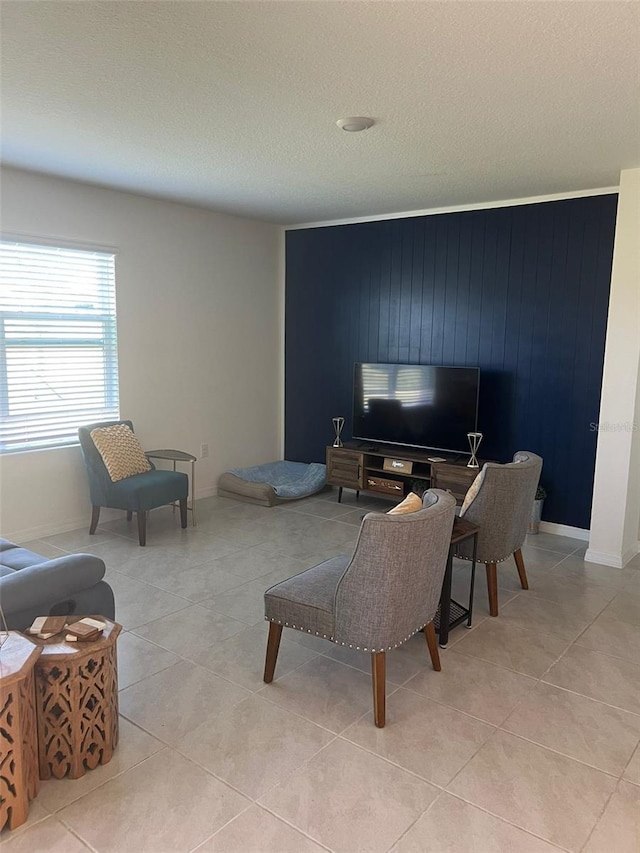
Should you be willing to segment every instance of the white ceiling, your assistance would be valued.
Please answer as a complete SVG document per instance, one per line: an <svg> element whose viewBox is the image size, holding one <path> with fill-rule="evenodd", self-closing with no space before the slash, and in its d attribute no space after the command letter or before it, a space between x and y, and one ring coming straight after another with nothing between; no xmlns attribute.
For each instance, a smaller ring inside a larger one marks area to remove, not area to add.
<svg viewBox="0 0 640 853"><path fill-rule="evenodd" d="M2 6L2 98L3 158L6 164L288 224L364 216L612 186L618 183L620 169L640 166L640 5L636 2L317 2L181 2L4 2ZM372 130L350 135L335 127L337 118L364 114L377 120Z"/></svg>

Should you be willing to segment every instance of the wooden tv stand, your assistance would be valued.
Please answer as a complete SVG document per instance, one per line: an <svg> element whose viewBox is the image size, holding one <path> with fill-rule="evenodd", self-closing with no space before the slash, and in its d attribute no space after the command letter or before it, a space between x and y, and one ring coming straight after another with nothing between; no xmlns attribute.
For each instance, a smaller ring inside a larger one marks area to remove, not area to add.
<svg viewBox="0 0 640 853"><path fill-rule="evenodd" d="M445 462L431 462L428 457L446 456L442 453L413 450L409 448L389 445L376 445L352 441L341 447L328 446L326 450L327 482L339 488L337 501L341 501L343 488L373 493L401 501L411 490L414 482L425 488L437 488L449 491L460 505L463 501L466 493L480 469L467 467L467 456L447 454ZM395 467L390 467L393 461L399 464Z"/></svg>

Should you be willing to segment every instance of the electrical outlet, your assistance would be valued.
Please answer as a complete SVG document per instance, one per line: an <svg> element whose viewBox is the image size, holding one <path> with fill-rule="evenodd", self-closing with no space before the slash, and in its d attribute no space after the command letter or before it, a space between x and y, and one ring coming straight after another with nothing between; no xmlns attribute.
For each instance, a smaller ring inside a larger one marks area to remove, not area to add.
<svg viewBox="0 0 640 853"><path fill-rule="evenodd" d="M207 443L202 443L200 447L200 452L201 458L205 458L209 456L209 444Z"/></svg>

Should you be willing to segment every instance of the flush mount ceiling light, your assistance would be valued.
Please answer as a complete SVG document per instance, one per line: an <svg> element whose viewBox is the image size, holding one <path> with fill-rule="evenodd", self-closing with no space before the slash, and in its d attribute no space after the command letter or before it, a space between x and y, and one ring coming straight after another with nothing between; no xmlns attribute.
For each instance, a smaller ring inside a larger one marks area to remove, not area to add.
<svg viewBox="0 0 640 853"><path fill-rule="evenodd" d="M341 119L336 122L337 126L346 132L352 133L366 130L373 126L374 122L371 118L359 116L354 117L349 117Z"/></svg>

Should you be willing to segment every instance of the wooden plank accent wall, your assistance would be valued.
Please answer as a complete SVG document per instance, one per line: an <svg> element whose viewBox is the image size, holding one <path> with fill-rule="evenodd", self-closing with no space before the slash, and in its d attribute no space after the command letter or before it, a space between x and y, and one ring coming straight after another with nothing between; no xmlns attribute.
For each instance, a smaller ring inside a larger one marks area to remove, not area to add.
<svg viewBox="0 0 640 853"><path fill-rule="evenodd" d="M587 529L589 525L597 433L592 426L598 419L617 201L615 194L511 207L291 231L286 236L285 458L300 461L324 461L324 447L333 440L332 416L346 417L343 437L350 438L353 362L362 361L481 367L479 426L485 437L480 451L483 456L506 462L517 449L532 449L544 458L542 481L549 493L544 519Z"/></svg>

